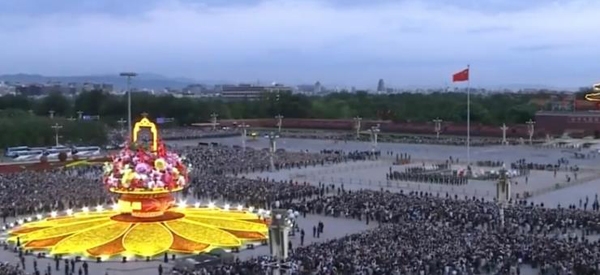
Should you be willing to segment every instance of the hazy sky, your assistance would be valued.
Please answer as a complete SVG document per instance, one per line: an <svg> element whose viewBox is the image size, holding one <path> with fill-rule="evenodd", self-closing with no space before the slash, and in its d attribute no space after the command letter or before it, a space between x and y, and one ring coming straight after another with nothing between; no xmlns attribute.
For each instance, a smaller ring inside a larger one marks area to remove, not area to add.
<svg viewBox="0 0 600 275"><path fill-rule="evenodd" d="M375 87L379 78L383 78L388 86L410 86L414 85L441 86L450 81L450 75L471 64L472 86L498 86L520 84L535 84L562 87L586 86L600 81L600 1L596 0L429 0L413 1L391 0L154 0L0 0L0 73L38 73L48 75L74 75L114 73L125 70L156 73L168 76L210 80L281 82L293 84L321 82L325 84L352 85L359 87Z"/></svg>

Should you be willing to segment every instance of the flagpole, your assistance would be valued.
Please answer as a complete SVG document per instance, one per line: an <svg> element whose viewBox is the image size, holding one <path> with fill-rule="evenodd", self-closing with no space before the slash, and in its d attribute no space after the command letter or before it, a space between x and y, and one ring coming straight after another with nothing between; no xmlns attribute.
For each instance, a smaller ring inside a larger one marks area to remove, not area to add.
<svg viewBox="0 0 600 275"><path fill-rule="evenodd" d="M467 65L468 76L467 83L467 139L466 143L467 149L467 165L470 165L470 79L471 81L470 65Z"/></svg>

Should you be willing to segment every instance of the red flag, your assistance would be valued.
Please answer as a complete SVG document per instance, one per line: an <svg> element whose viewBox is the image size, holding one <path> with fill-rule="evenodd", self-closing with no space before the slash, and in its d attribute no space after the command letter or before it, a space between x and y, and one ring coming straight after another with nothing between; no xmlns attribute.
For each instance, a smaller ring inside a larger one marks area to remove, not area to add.
<svg viewBox="0 0 600 275"><path fill-rule="evenodd" d="M459 82L468 81L469 79L469 68L467 68L457 73L453 74L452 79L453 82Z"/></svg>

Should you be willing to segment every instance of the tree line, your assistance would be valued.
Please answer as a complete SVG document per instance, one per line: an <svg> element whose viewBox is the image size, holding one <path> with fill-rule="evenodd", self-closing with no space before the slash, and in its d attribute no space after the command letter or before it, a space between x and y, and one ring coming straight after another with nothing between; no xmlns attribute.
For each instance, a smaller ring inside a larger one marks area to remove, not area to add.
<svg viewBox="0 0 600 275"><path fill-rule="evenodd" d="M12 146L51 146L56 145L56 134L58 133L60 144L77 145L103 145L107 144L107 130L104 124L98 121L74 121L59 117L52 119L48 117L36 116L26 111L11 109L0 110L0 128L3 132L0 136L0 147L4 148ZM57 129L51 127L57 125Z"/></svg>
<svg viewBox="0 0 600 275"><path fill-rule="evenodd" d="M201 98L179 97L171 95L154 95L146 93L132 93L132 115L137 116L146 112L152 117L165 117L174 118L176 124L181 125L209 121L212 113L218 114L220 119L271 118L279 114L287 118L309 118L346 119L358 116L367 119L381 119L397 121L424 122L439 118L445 121L464 122L467 118L467 95L463 93L433 93L429 94L407 93L385 95L371 94L365 92L349 93L342 92L321 96L311 96L289 93L267 94L256 100L225 101L219 98ZM51 93L45 97L37 99L14 95L0 97L0 110L14 109L45 117L52 111L55 116L66 118L77 117L79 111L86 115L99 116L106 123L114 126L119 119L127 117L127 96L107 94L101 91L83 92L75 97L66 97L59 93ZM541 97L536 94L497 94L485 95L471 94L471 122L492 125L499 125L503 123L522 123L533 118L538 108L531 100Z"/></svg>

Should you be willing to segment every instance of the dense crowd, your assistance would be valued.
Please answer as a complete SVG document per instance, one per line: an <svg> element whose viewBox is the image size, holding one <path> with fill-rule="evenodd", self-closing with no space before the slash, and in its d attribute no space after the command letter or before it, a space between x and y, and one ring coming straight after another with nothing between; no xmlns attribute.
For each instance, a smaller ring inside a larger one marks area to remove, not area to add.
<svg viewBox="0 0 600 275"><path fill-rule="evenodd" d="M184 191L188 196L235 202L254 206L269 205L279 200L285 207L308 213L380 224L376 229L317 244L296 247L291 254L288 267L296 274L328 275L333 274L384 275L409 274L441 274L519 274L525 264L539 270L543 275L599 274L600 242L586 236L600 233L600 217L598 197L591 198L592 211L586 210L588 203L552 209L532 205L524 201L515 201L505 209L502 224L499 205L493 201L422 192L409 193L365 190L353 191L326 184L316 186L292 181L276 182L266 179L235 178L223 175L266 170L270 167L269 152L262 150L243 150L230 147L209 146L175 148L192 163L190 187ZM83 167L58 171L0 174L0 200L5 216L109 202L112 198L103 188L99 180L99 168ZM320 154L278 151L274 156L275 169L301 168L335 163L369 159L369 152L324 152ZM198 274L237 274L252 275L264 274L270 259L260 258L223 265ZM0 264L0 275L22 275L18 268ZM418 171L412 175L424 175Z"/></svg>
<svg viewBox="0 0 600 275"><path fill-rule="evenodd" d="M293 274L314 274L319 275L344 274L520 274L523 267L539 269L539 274L599 274L600 253L597 248L600 243L585 236L600 232L600 214L596 211L585 211L572 206L567 208L551 209L530 205L521 201L507 208L504 214L504 224L501 223L499 207L496 203L473 198L462 200L449 196L441 197L422 192L409 194L374 191L343 191L340 195L319 197L289 206L311 213L336 217L357 219L367 223L376 221L380 226L372 230L321 243L296 248L288 260L292 263ZM247 262L237 263L220 268L230 273L213 272L209 274L264 274L265 267L254 259Z"/></svg>
<svg viewBox="0 0 600 275"><path fill-rule="evenodd" d="M23 271L20 267L16 265L12 265L8 263L0 263L0 275L28 275L27 273Z"/></svg>
<svg viewBox="0 0 600 275"><path fill-rule="evenodd" d="M302 194L308 196L316 192L314 187L304 184L293 183L280 184L265 180L225 177L224 174L235 174L269 170L270 163L268 150L243 150L230 147L216 147L187 147L175 148L181 155L186 157L192 166L190 174L190 186L186 193L199 197L245 203L263 203L278 199L282 200ZM100 166L83 166L78 168L60 169L42 172L27 171L16 173L0 174L0 210L4 220L14 216L104 204L112 204L114 197L105 190L100 180L102 171ZM360 159L353 154L318 154L303 152L293 152L277 151L274 156L275 169L299 168Z"/></svg>

